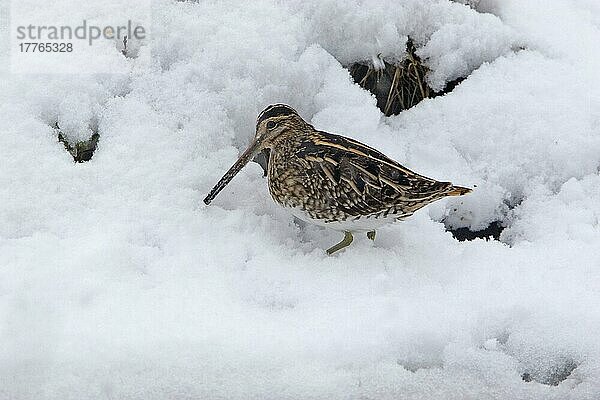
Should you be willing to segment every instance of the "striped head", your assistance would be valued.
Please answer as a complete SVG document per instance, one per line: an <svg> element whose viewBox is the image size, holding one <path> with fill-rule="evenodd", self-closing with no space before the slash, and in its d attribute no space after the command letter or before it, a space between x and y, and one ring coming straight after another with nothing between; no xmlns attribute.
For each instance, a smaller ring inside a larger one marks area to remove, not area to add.
<svg viewBox="0 0 600 400"><path fill-rule="evenodd" d="M274 134L281 133L281 129L285 127L289 123L298 123L301 118L294 109L284 104L273 104L264 109L259 115L257 119L255 135L255 139L266 134ZM266 147L254 157L253 161L259 164L263 170L265 178L268 175L268 164L270 156L270 150Z"/></svg>
<svg viewBox="0 0 600 400"><path fill-rule="evenodd" d="M292 132L300 127L304 127L307 124L292 107L282 104L275 104L267 107L260 113L257 119L255 137L249 147L213 188L204 200L204 203L208 205L218 194L248 162L256 157L257 155L262 154L264 158L272 144L283 132Z"/></svg>
<svg viewBox="0 0 600 400"><path fill-rule="evenodd" d="M256 125L255 140L261 138L268 142L275 138L283 132L295 129L306 124L306 123L294 109L287 105L283 104L275 104L267 107L258 116Z"/></svg>

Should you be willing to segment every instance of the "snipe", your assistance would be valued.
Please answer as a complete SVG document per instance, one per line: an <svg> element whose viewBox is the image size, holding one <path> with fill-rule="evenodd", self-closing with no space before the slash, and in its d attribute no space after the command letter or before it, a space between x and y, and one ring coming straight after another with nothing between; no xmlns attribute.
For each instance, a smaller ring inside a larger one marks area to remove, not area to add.
<svg viewBox="0 0 600 400"><path fill-rule="evenodd" d="M370 147L350 138L317 130L301 118L295 110L285 104L276 104L268 107L258 116L255 138L249 147L213 188L203 202L208 205L231 180L251 159L260 154L268 156L267 173L269 190L274 201L289 209L293 215L305 221L344 232L343 240L326 251L331 254L349 245L353 239L352 232L366 232L369 239L375 240L375 229L391 221L405 219L427 204L447 196L458 196L470 193L470 189L435 180L415 173Z"/></svg>

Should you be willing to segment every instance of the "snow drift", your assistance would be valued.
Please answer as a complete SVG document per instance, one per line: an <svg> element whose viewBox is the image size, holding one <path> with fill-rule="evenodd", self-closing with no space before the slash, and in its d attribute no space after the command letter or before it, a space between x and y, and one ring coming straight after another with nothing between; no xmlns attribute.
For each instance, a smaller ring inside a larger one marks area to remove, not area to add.
<svg viewBox="0 0 600 400"><path fill-rule="evenodd" d="M567 399L600 398L600 181L600 57L593 46L600 38L600 8L592 1L480 0L462 4L445 0L190 2L159 0L153 3L151 34L132 57L126 57L110 42L95 56L119 73L98 75L10 74L6 54L0 62L0 301L1 322L0 399L171 398ZM255 116L266 104L287 102L318 128L354 137L377 148L420 174L478 188L468 197L438 202L406 221L381 229L374 244L364 238L333 258L323 251L339 234L309 226L301 228L270 200L260 167L250 164L235 178L209 208L200 201L252 138ZM459 76L469 76L450 94L425 101L395 117L383 117L372 96L352 81L345 66L356 61L403 59L407 37L413 38L431 71L427 81L437 89ZM91 162L77 164L56 138L56 122L71 141L84 140L97 131L101 138ZM485 228L493 220L507 226L498 241L457 242L445 227ZM45 13L42 3L31 13Z"/></svg>

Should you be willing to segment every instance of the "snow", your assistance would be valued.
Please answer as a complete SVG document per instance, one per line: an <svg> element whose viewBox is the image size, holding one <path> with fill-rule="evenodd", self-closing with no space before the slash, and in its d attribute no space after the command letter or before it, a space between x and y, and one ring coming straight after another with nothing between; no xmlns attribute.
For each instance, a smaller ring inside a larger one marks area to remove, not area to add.
<svg viewBox="0 0 600 400"><path fill-rule="evenodd" d="M255 399L600 399L600 174L600 88L598 51L600 10L594 1L479 0L460 3L445 0L411 1L178 2L159 0L153 2L151 35L133 56L125 58L114 44L100 43L98 58L113 74L49 74L11 73L6 48L0 45L0 319L0 399L166 398ZM256 116L268 103L287 102L319 128L350 136L374 146L419 173L465 186L477 186L471 195L437 202L405 221L379 229L375 243L358 236L351 247L329 258L323 250L340 239L339 233L312 226L298 227L290 215L271 201L259 165L249 164L207 208L201 200L252 139ZM397 116L383 117L373 96L352 82L344 66L356 61L403 59L406 37L412 36L432 70L427 80L437 88L467 72L470 76L448 95L424 101ZM97 130L101 138L91 162L76 164L56 138L56 122L70 141L84 140ZM499 241L457 242L443 225L481 229L497 219L507 226ZM27 11L42 21L49 6L41 2ZM102 1L87 12L106 17Z"/></svg>

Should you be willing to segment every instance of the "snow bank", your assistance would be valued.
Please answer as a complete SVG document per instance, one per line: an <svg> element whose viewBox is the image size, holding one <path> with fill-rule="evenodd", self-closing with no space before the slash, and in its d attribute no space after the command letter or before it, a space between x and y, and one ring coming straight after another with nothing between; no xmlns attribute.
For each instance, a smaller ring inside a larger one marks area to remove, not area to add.
<svg viewBox="0 0 600 400"><path fill-rule="evenodd" d="M0 305L1 316L0 399L163 398L582 399L600 398L600 267L599 222L600 106L597 52L588 50L598 40L600 12L593 2L478 1L471 7L450 1L357 2L174 2L161 0L154 3L152 34L137 56L124 59L115 47L120 73L109 75L14 75L2 68L0 98ZM374 244L363 237L333 258L321 250L339 239L338 234L310 226L301 228L270 200L260 168L253 163L243 170L208 208L200 201L251 139L256 115L264 106L277 102L289 103L318 127L351 136L381 149L410 168L433 177L478 188L470 196L435 203L407 221L381 229ZM352 82L344 65L356 61L402 58L409 34L433 70L428 81L437 86L469 72L470 76L449 95L428 100L396 117L384 118L373 97ZM93 130L101 135L92 161L77 165L57 140L53 127L57 121L72 141L86 139ZM456 242L441 221L451 226L480 229L496 219L507 225L500 241Z"/></svg>

